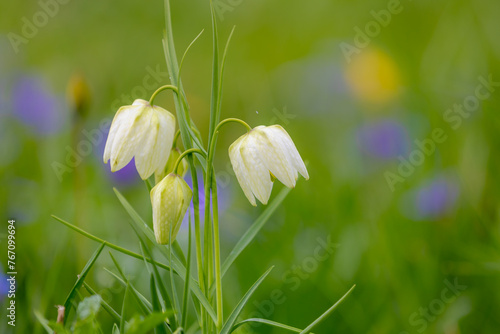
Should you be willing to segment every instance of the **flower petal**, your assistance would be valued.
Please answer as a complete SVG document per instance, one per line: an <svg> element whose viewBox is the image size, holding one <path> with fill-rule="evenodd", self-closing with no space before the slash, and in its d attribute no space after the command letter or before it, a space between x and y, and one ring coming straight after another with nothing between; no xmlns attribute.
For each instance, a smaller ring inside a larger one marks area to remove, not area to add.
<svg viewBox="0 0 500 334"><path fill-rule="evenodd" d="M125 107L117 120L119 122L110 151L111 169L113 171L119 170L127 165L133 157L138 143L142 137L141 129L143 128L142 124L145 118L141 117L143 108L133 107Z"/></svg>
<svg viewBox="0 0 500 334"><path fill-rule="evenodd" d="M279 125L274 125L267 127L267 132L273 134L273 144L279 145L279 147L283 150L292 166L307 180L310 179L305 165L302 159L291 138L284 128Z"/></svg>
<svg viewBox="0 0 500 334"><path fill-rule="evenodd" d="M290 163L285 151L285 148L280 145L280 138L275 138L274 131L267 131L269 127L258 127L253 130L260 135L259 141L262 142L260 156L264 164L274 176L286 186L290 188L295 187L297 172L291 163Z"/></svg>
<svg viewBox="0 0 500 334"><path fill-rule="evenodd" d="M256 206L256 202L250 186L247 180L249 177L247 174L246 169L243 163L240 151L240 146L243 140L247 135L243 135L234 142L229 148L229 155L231 163L237 179L245 195L249 201L253 206Z"/></svg>
<svg viewBox="0 0 500 334"><path fill-rule="evenodd" d="M271 193L273 183L268 169L264 164L260 157L260 153L262 150L263 145L258 140L258 136L251 131L243 140L239 149L242 159L247 181L253 193L263 204L267 204Z"/></svg>

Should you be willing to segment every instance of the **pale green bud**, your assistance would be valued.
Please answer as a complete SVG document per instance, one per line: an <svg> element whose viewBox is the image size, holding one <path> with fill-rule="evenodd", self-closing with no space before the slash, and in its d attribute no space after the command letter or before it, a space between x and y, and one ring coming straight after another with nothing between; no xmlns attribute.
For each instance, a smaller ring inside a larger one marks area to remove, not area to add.
<svg viewBox="0 0 500 334"><path fill-rule="evenodd" d="M156 241L160 244L168 244L170 239L170 234L172 237L172 241L174 241L179 230L183 219L189 206L192 196L192 191L182 177L174 173L170 173L165 177L152 189L150 194L153 212L153 225Z"/></svg>

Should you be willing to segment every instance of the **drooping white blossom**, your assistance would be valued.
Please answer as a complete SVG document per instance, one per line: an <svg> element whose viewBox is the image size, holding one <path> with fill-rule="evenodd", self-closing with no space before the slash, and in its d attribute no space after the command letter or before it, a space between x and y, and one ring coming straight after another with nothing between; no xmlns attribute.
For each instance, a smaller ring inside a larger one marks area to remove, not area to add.
<svg viewBox="0 0 500 334"><path fill-rule="evenodd" d="M229 156L238 181L246 196L252 205L256 205L255 197L264 204L267 204L271 193L273 182L272 175L289 188L294 188L299 172L304 178L309 179L307 170L303 161L292 140L286 131L279 125L272 126L258 126L236 140L229 148Z"/></svg>
<svg viewBox="0 0 500 334"><path fill-rule="evenodd" d="M106 164L109 160L113 172L119 170L124 167L135 157L135 164L138 172L142 179L146 179L156 171L161 172L165 166L170 153L175 133L175 117L168 111L160 107L150 105L148 101L138 99L130 106L124 106L119 109L116 114L111 125L104 152L103 159Z"/></svg>

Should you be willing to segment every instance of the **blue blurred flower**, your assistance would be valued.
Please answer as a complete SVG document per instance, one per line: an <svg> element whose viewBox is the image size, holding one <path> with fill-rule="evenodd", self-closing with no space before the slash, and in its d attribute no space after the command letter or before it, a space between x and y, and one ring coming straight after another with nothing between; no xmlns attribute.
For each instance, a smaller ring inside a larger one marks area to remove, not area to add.
<svg viewBox="0 0 500 334"><path fill-rule="evenodd" d="M459 193L458 185L445 177L441 176L433 180L433 181L419 189L416 196L416 205L419 216L423 218L430 218L432 219L441 217L452 211L455 205Z"/></svg>
<svg viewBox="0 0 500 334"><path fill-rule="evenodd" d="M459 186L455 178L448 175L441 174L428 181L425 182L420 186L406 193L403 197L402 209L404 215L413 220L437 220L450 214L454 211L459 194Z"/></svg>
<svg viewBox="0 0 500 334"><path fill-rule="evenodd" d="M129 186L133 185L137 183L141 180L135 166L135 159L133 158L126 166L119 170L115 172L111 172L111 168L110 164L103 164L102 158L104 151L107 135L108 137L109 127L105 132L103 137L104 139L99 142L98 146L98 150L96 150L96 155L100 164L105 171L107 176L111 183L116 184L122 186Z"/></svg>
<svg viewBox="0 0 500 334"><path fill-rule="evenodd" d="M53 134L60 130L65 121L65 115L62 103L56 96L47 90L47 86L40 78L29 76L23 76L14 85L12 91L12 104L14 116L25 124L34 129L37 134L44 135Z"/></svg>
<svg viewBox="0 0 500 334"><path fill-rule="evenodd" d="M2 302L5 297L6 296L7 296L9 289L9 284L7 280L8 276L7 276L2 272L0 272L0 302Z"/></svg>
<svg viewBox="0 0 500 334"><path fill-rule="evenodd" d="M359 149L367 155L382 159L393 159L400 155L404 155L407 151L409 146L409 142L406 129L401 123L391 119L387 119L365 125L363 125L357 132L357 141Z"/></svg>

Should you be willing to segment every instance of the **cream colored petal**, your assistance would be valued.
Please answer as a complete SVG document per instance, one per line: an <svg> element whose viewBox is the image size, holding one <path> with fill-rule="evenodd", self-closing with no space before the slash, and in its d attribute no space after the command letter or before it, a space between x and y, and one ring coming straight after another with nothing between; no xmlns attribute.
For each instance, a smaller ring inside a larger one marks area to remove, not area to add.
<svg viewBox="0 0 500 334"><path fill-rule="evenodd" d="M117 130L112 145L110 154L111 168L112 172L118 170L124 167L129 163L136 152L136 148L141 141L143 135L144 121L145 119L142 114L143 108L134 107L130 107L123 110L120 116L120 126Z"/></svg>
<svg viewBox="0 0 500 334"><path fill-rule="evenodd" d="M140 107L150 106L149 101L142 99L138 99L134 100L134 101L132 105L135 106L142 106Z"/></svg>
<svg viewBox="0 0 500 334"><path fill-rule="evenodd" d="M123 122L121 118L122 118L121 114L125 107L121 107L117 112L114 117L109 130L108 136L106 142L103 158L104 163L106 163L110 160L111 154L111 149L113 145L114 139L115 141L117 131L121 127L122 123Z"/></svg>
<svg viewBox="0 0 500 334"><path fill-rule="evenodd" d="M295 187L297 172L290 162L286 154L280 145L276 145L276 141L273 132L267 131L268 127L259 127L253 130L259 134L259 142L261 143L260 156L264 164L274 176L286 186L290 188Z"/></svg>
<svg viewBox="0 0 500 334"><path fill-rule="evenodd" d="M142 136L136 150L135 161L136 168L142 179L147 179L154 171L157 167L155 164L157 158L154 153L160 127L158 117L152 109L149 109L144 111L143 117L147 118L147 122L144 123L144 128L141 130Z"/></svg>
<svg viewBox="0 0 500 334"><path fill-rule="evenodd" d="M158 116L159 121L160 125L157 141L154 150L154 155L156 159L154 163L156 172L161 172L164 168L168 160L171 150L175 134L175 128L176 124L175 117L171 113L164 109L159 107L154 106L154 109Z"/></svg>
<svg viewBox="0 0 500 334"><path fill-rule="evenodd" d="M249 201L253 206L256 206L256 202L250 186L247 180L249 176L247 175L246 170L243 163L240 152L240 146L242 142L246 135L243 135L234 142L229 148L229 157L234 171L237 179L245 195Z"/></svg>
<svg viewBox="0 0 500 334"><path fill-rule="evenodd" d="M243 163L246 179L253 193L263 204L267 204L270 196L273 185L269 171L261 160L260 155L261 147L259 143L258 138L252 131L243 140L239 149Z"/></svg>
<svg viewBox="0 0 500 334"><path fill-rule="evenodd" d="M283 149L293 167L307 180L310 179L305 165L300 155L291 138L284 128L279 125L274 125L269 127L268 127L267 131L274 134L273 138L276 138L276 141L272 141L278 145Z"/></svg>

